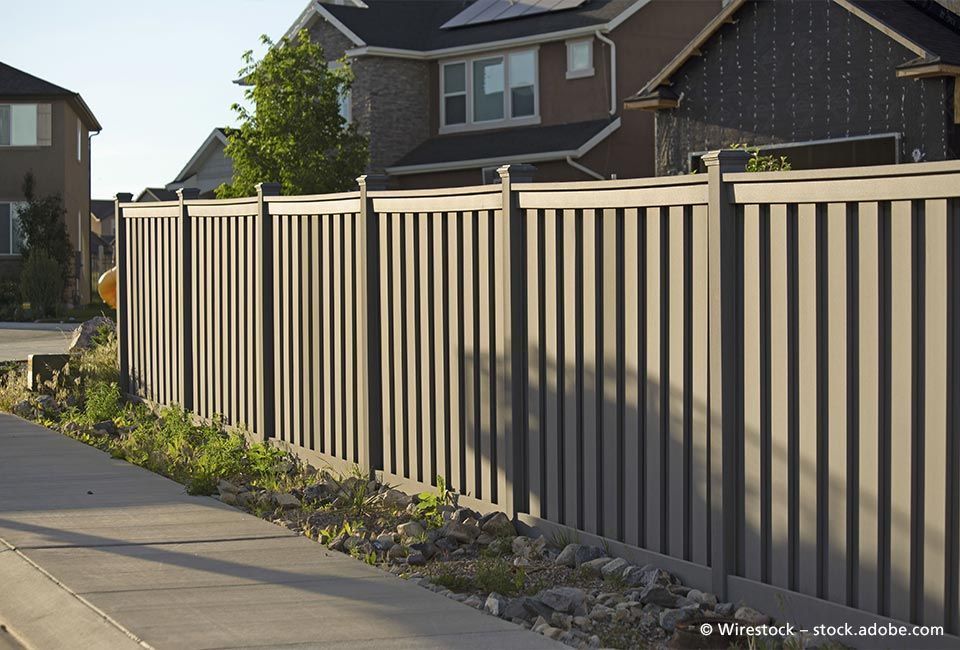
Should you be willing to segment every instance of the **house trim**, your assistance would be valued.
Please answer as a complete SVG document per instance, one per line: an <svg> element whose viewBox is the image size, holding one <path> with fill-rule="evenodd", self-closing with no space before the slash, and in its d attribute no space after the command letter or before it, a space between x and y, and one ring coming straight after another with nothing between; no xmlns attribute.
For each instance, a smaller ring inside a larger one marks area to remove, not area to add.
<svg viewBox="0 0 960 650"><path fill-rule="evenodd" d="M557 160L564 160L569 157L574 159L582 157L620 127L622 121L618 117L578 148L573 150L543 152L477 159L463 160L391 167L386 168L386 173L394 175L402 175L455 170L494 166L505 164L542 162Z"/></svg>
<svg viewBox="0 0 960 650"><path fill-rule="evenodd" d="M505 49L574 38L592 36L598 31L606 33L615 29L652 1L650 0L638 0L606 23L599 24L496 41L490 41L460 46L421 51L387 47L371 46L365 43L317 2L311 3L288 33L295 33L296 30L311 24L308 14L311 8L356 44L356 48L346 51L347 57L370 56L377 56L426 60L484 52L495 49Z"/></svg>
<svg viewBox="0 0 960 650"><path fill-rule="evenodd" d="M301 29L309 29L319 16L324 19L345 36L356 46L361 47L367 45L364 41L347 27L316 0L311 0L310 2L297 19L284 35L284 38L291 40Z"/></svg>
<svg viewBox="0 0 960 650"><path fill-rule="evenodd" d="M956 65L940 63L930 63L930 64L898 69L896 72L897 77L916 78L920 78L944 76L951 76L960 77L960 65Z"/></svg>
<svg viewBox="0 0 960 650"><path fill-rule="evenodd" d="M219 141L225 146L228 144L228 140L218 127L210 134L188 162L175 178L174 183L182 182L192 175L194 165L206 154L207 150L215 141Z"/></svg>

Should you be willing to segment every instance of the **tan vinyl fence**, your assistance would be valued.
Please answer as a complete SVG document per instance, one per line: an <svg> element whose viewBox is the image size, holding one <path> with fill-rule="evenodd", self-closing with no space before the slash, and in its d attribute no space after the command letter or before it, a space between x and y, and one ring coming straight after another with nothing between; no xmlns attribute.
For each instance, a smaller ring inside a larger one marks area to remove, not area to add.
<svg viewBox="0 0 960 650"><path fill-rule="evenodd" d="M960 165L954 162L785 173L743 174L746 153L727 150L706 155L707 175L577 183L532 183L532 167L503 167L499 186L388 192L377 177L361 177L359 193L283 198L266 183L255 199L137 204L118 196L119 230L121 369L125 392L162 404L179 403L206 417L220 416L309 459L341 468L355 464L408 488L427 488L438 475L471 506L502 509L542 531L565 530L639 562L654 562L679 574L690 584L805 625L902 621L942 627L948 636L886 638L890 647L960 646L960 377Z"/></svg>

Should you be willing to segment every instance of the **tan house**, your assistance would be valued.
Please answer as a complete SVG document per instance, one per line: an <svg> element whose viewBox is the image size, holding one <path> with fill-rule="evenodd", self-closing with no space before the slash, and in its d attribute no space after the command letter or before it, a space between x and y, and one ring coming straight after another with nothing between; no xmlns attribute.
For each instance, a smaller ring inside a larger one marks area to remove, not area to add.
<svg viewBox="0 0 960 650"><path fill-rule="evenodd" d="M20 266L20 241L17 213L24 200L22 186L25 175L32 171L36 185L36 193L40 196L59 194L63 201L67 231L75 254L74 281L68 292L73 300L85 303L90 301L90 280L89 241L91 210L90 201L90 134L102 128L80 95L0 62L0 279L17 278Z"/></svg>
<svg viewBox="0 0 960 650"><path fill-rule="evenodd" d="M477 0L462 2L441 0L339 0L335 2L311 2L287 33L289 37L306 28L322 47L331 66L345 55L356 77L349 97L344 98L344 111L370 139L371 171L387 171L396 187L466 186L495 180L494 168L505 163L532 163L538 167L538 180L581 180L652 175L654 171L654 116L640 111L622 112L622 100L648 80L721 10L721 0Z"/></svg>

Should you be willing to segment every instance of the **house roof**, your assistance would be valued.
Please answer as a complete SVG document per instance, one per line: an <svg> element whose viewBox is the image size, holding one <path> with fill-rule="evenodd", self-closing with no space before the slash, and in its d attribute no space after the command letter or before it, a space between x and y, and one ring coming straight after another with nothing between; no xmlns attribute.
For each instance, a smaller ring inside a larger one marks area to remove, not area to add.
<svg viewBox="0 0 960 650"><path fill-rule="evenodd" d="M54 84L4 63L0 61L0 98L13 98L26 100L33 99L44 99L65 98L77 114L88 128L96 132L103 129L87 105L79 94Z"/></svg>
<svg viewBox="0 0 960 650"><path fill-rule="evenodd" d="M216 146L225 146L228 142L226 129L222 127L217 127L210 133L182 170L177 175L170 185L181 183L196 173L199 165L213 149Z"/></svg>
<svg viewBox="0 0 960 650"><path fill-rule="evenodd" d="M115 208L113 200L103 200L91 199L90 203L91 209L91 214L99 220L112 216Z"/></svg>
<svg viewBox="0 0 960 650"><path fill-rule="evenodd" d="M417 173L432 171L473 168L519 162L533 162L562 159L569 155L576 158L585 154L620 126L620 118L544 126L519 127L496 132L474 132L457 135L444 135L429 139L404 156L386 171L392 174Z"/></svg>
<svg viewBox="0 0 960 650"><path fill-rule="evenodd" d="M935 63L955 66L960 65L960 30L950 24L951 20L944 17L954 16L939 4L918 0L832 0L837 4L868 23L916 54L916 58L904 62L898 69ZM640 107L656 107L656 100L661 97L661 87L669 83L670 78L724 25L734 20L734 15L748 0L733 0L652 79L638 92L624 100L625 104Z"/></svg>
<svg viewBox="0 0 960 650"><path fill-rule="evenodd" d="M559 11L540 13L497 22L448 28L440 28L443 24L469 6L475 0L366 0L365 6L330 4L313 1L288 32L288 36L302 28L308 28L319 19L326 20L348 37L358 47L384 48L426 53L520 39L548 39L573 30L612 29L650 0L589 0L580 6Z"/></svg>
<svg viewBox="0 0 960 650"><path fill-rule="evenodd" d="M178 196L175 191L157 187L147 187L136 197L136 202L167 201L174 201L178 200Z"/></svg>

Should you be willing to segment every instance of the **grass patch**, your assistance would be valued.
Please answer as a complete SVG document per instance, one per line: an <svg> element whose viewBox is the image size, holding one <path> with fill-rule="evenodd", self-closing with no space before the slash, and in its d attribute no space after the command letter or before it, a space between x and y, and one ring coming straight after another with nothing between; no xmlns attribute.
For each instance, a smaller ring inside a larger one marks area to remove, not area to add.
<svg viewBox="0 0 960 650"><path fill-rule="evenodd" d="M451 591L461 593L474 590L474 582L470 577L460 574L454 572L445 567L442 572L437 575L430 578L431 582L446 588Z"/></svg>
<svg viewBox="0 0 960 650"><path fill-rule="evenodd" d="M526 572L521 568L511 566L506 560L499 558L482 558L477 562L476 575L474 581L477 588L485 592L496 592L506 596L512 596L523 591L526 580Z"/></svg>

